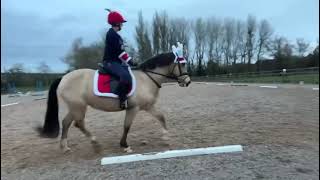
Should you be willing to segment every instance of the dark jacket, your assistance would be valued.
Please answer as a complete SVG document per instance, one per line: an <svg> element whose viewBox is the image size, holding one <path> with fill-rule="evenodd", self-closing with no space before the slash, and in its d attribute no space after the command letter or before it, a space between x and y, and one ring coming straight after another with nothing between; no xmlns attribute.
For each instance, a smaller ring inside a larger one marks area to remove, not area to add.
<svg viewBox="0 0 320 180"><path fill-rule="evenodd" d="M110 28L107 33L106 35L104 52L103 61L115 61L120 63L122 62L119 58L118 56L124 51L124 46L123 41L120 35L112 28Z"/></svg>

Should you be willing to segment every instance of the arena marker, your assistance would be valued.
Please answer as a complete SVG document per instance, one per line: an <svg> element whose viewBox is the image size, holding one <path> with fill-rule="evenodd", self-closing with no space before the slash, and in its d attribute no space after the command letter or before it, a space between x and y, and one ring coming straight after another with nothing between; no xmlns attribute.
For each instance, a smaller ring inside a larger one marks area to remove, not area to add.
<svg viewBox="0 0 320 180"><path fill-rule="evenodd" d="M1 105L1 107L11 106L12 105L16 105L20 103L18 102L14 103L13 103Z"/></svg>
<svg viewBox="0 0 320 180"><path fill-rule="evenodd" d="M279 87L275 86L260 86L258 87L267 88L274 88L274 89Z"/></svg>
<svg viewBox="0 0 320 180"><path fill-rule="evenodd" d="M222 153L237 152L243 151L243 149L241 145L230 145L226 146L213 147L203 148L190 149L182 150L173 150L161 152L148 153L142 154L136 154L120 156L110 157L105 157L101 159L101 165L116 164L131 162L149 160L162 159L178 157L192 156L199 155L205 155Z"/></svg>
<svg viewBox="0 0 320 180"><path fill-rule="evenodd" d="M215 84L221 86L226 85L227 84L217 83L219 84Z"/></svg>

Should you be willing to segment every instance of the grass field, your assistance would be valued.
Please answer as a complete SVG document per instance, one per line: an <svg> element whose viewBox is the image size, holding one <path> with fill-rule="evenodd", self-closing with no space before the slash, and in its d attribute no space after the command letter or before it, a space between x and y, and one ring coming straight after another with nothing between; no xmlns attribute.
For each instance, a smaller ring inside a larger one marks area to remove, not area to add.
<svg viewBox="0 0 320 180"><path fill-rule="evenodd" d="M290 83L297 84L301 81L304 81L305 84L319 84L319 74L295 74L297 75L277 76L261 76L241 77L193 77L192 80L195 81L211 81L228 82L232 81L234 82L238 82L257 83Z"/></svg>

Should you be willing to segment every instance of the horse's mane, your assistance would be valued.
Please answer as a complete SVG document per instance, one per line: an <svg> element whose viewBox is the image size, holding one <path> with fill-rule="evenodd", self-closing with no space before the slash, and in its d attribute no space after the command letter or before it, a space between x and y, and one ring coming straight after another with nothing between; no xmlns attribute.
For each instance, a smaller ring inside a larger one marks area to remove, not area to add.
<svg viewBox="0 0 320 180"><path fill-rule="evenodd" d="M175 56L171 51L170 53L166 53L160 54L149 59L142 63L139 67L144 70L147 69L155 69L157 67L161 67L170 65L174 61L175 57Z"/></svg>

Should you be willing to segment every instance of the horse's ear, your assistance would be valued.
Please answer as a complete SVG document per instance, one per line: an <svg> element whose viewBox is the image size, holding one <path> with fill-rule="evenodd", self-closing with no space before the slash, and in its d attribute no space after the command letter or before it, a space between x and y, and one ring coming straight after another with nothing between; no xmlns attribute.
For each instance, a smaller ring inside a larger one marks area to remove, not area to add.
<svg viewBox="0 0 320 180"><path fill-rule="evenodd" d="M176 53L177 49L178 48L174 45L172 45L172 52L175 53Z"/></svg>
<svg viewBox="0 0 320 180"><path fill-rule="evenodd" d="M185 63L186 61L183 55L183 44L179 42L177 42L177 46L172 46L173 52L175 56L175 58L174 62L180 61L178 62L182 63Z"/></svg>
<svg viewBox="0 0 320 180"><path fill-rule="evenodd" d="M183 44L179 42L177 42L178 46L178 49L183 49Z"/></svg>

